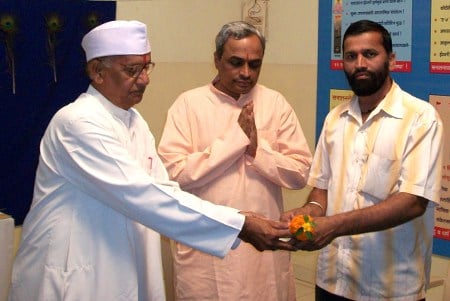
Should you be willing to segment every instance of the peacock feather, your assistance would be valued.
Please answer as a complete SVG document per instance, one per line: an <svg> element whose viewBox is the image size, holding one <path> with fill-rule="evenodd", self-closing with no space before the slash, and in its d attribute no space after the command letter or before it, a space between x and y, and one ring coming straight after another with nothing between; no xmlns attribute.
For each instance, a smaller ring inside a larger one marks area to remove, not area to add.
<svg viewBox="0 0 450 301"><path fill-rule="evenodd" d="M14 44L14 38L18 30L17 25L15 19L12 15L7 14L0 16L0 31L2 35L5 45L6 51L6 57L10 74L12 78L12 91L14 95L16 92L16 76L15 67Z"/></svg>
<svg viewBox="0 0 450 301"><path fill-rule="evenodd" d="M57 38L57 33L61 31L63 26L63 22L59 15L55 14L49 14L45 19L46 23L47 35L47 48L49 57L49 61L53 71L54 82L57 82L56 54Z"/></svg>
<svg viewBox="0 0 450 301"><path fill-rule="evenodd" d="M98 15L94 12L92 12L88 14L85 21L86 27L90 30L94 28L100 24L100 21Z"/></svg>

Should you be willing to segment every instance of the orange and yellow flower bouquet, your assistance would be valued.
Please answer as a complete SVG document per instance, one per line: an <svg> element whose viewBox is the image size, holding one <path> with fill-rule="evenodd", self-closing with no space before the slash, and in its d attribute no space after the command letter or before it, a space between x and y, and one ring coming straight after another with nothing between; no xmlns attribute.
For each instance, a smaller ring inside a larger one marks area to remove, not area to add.
<svg viewBox="0 0 450 301"><path fill-rule="evenodd" d="M298 215L294 217L293 217L290 223L289 228L290 231L296 238L297 239L301 241L309 240L313 240L314 229L315 225L314 220L311 216L307 215Z"/></svg>

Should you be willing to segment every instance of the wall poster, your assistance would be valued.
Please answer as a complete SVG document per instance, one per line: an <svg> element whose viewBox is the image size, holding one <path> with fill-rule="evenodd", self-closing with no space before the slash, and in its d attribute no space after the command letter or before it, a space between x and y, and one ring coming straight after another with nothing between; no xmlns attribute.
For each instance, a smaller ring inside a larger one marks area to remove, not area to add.
<svg viewBox="0 0 450 301"><path fill-rule="evenodd" d="M431 27L430 34L431 38L430 43L430 72L435 73L450 73L450 1L440 0L433 0L431 8Z"/></svg>
<svg viewBox="0 0 450 301"><path fill-rule="evenodd" d="M450 190L449 192L450 184L450 119L447 117L450 116L450 96L430 95L429 102L434 105L437 110L438 111L444 125L444 157L442 167L442 182L441 201L435 212L435 230L434 237L441 239L450 240Z"/></svg>
<svg viewBox="0 0 450 301"><path fill-rule="evenodd" d="M383 25L391 34L393 42L393 47L396 54L396 66L394 71L401 72L411 72L411 54L412 2L409 0L360 0L356 1L348 0L334 0L332 11L332 35L331 39L332 45L330 68L338 70L342 69L342 51L341 47L343 35L347 27L352 23L361 19L369 19L377 22Z"/></svg>

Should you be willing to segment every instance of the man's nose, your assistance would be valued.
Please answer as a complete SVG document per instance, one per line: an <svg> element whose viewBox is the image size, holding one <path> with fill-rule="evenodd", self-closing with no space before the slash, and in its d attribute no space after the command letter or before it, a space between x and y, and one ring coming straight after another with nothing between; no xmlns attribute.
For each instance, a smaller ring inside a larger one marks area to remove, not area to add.
<svg viewBox="0 0 450 301"><path fill-rule="evenodd" d="M366 59L363 55L359 54L357 57L356 62L356 66L359 67L366 67L367 63Z"/></svg>
<svg viewBox="0 0 450 301"><path fill-rule="evenodd" d="M240 74L244 76L245 77L249 77L250 71L250 69L248 63L244 63L240 69Z"/></svg>
<svg viewBox="0 0 450 301"><path fill-rule="evenodd" d="M146 85L148 85L150 81L150 75L144 70L143 69L137 78L137 82L142 83Z"/></svg>

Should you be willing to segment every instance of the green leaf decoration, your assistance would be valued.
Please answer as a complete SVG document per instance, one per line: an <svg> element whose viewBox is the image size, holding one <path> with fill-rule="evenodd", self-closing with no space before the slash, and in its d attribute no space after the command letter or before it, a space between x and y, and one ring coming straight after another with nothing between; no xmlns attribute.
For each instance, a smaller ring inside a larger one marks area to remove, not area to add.
<svg viewBox="0 0 450 301"><path fill-rule="evenodd" d="M304 231L302 227L300 228L296 231L295 236L297 236L303 234Z"/></svg>

